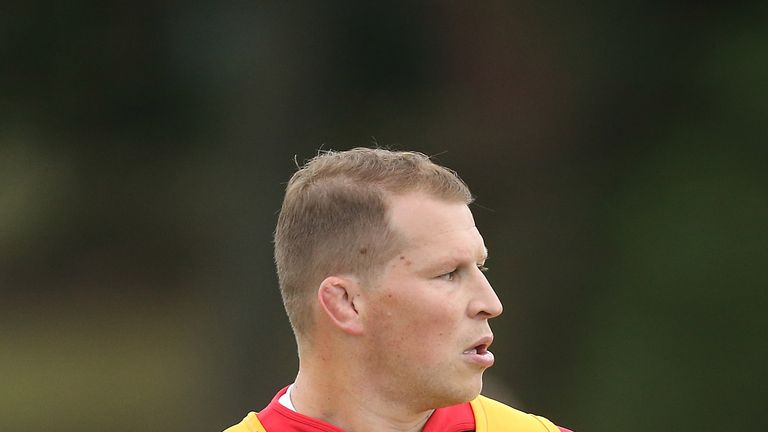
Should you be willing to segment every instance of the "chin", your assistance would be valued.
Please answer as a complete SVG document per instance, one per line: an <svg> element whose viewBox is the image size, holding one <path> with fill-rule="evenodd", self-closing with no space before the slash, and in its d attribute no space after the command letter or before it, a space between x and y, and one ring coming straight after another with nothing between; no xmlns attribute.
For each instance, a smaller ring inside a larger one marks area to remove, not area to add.
<svg viewBox="0 0 768 432"><path fill-rule="evenodd" d="M474 399L481 393L483 385L482 380L481 378L478 383L471 389L470 388L466 396L466 401L469 401Z"/></svg>
<svg viewBox="0 0 768 432"><path fill-rule="evenodd" d="M465 392L463 395L464 402L466 402L474 399L481 393L483 386L483 379L481 374L474 382L469 385L465 386Z"/></svg>
<svg viewBox="0 0 768 432"><path fill-rule="evenodd" d="M463 386L454 388L453 390L443 396L439 402L437 407L442 407L454 405L468 402L476 398L480 393L482 389L482 378L476 382L470 383Z"/></svg>

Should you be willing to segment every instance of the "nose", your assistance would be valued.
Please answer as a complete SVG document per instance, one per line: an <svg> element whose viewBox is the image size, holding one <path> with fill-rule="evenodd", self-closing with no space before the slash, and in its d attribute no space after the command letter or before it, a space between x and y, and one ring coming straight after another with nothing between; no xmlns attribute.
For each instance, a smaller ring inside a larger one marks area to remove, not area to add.
<svg viewBox="0 0 768 432"><path fill-rule="evenodd" d="M503 311L503 307L495 291L492 287L483 273L479 270L476 271L477 278L474 283L472 300L470 302L468 312L472 318L490 319L500 315Z"/></svg>

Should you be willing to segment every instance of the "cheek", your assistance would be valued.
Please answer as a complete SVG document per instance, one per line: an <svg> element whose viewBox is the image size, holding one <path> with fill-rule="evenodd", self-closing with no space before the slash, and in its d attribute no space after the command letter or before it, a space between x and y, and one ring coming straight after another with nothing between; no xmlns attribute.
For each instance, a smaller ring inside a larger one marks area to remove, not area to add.
<svg viewBox="0 0 768 432"><path fill-rule="evenodd" d="M455 345L459 336L459 322L456 311L445 306L451 304L445 298L438 301L426 301L431 299L410 298L404 301L385 295L379 304L376 315L376 331L381 337L381 342L386 343L389 348L401 348L428 358L441 353L448 349L455 350Z"/></svg>

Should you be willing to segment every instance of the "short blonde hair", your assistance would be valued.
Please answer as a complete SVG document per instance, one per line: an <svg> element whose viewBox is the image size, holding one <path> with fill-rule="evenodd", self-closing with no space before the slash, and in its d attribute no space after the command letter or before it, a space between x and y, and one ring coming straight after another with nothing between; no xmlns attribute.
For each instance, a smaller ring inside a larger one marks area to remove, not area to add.
<svg viewBox="0 0 768 432"><path fill-rule="evenodd" d="M382 267L397 251L397 234L393 233L388 220L388 196L412 192L422 192L443 200L471 203L473 198L468 188L455 172L434 163L423 153L381 149L356 148L343 152L325 151L310 160L292 176L287 186L274 237L274 253L281 293L286 311L297 339L308 336L311 328L314 294L321 281L330 275L346 273L353 274L365 281L371 281Z"/></svg>

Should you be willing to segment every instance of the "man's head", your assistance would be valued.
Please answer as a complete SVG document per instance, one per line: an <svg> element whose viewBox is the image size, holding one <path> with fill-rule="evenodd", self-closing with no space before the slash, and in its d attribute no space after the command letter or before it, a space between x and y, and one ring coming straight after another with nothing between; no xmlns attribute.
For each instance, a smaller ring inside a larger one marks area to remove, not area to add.
<svg viewBox="0 0 768 432"><path fill-rule="evenodd" d="M373 281L386 262L397 252L401 240L389 222L390 201L392 197L412 192L419 192L439 200L467 205L472 201L472 195L466 186L454 172L434 163L424 154L413 152L398 152L381 149L358 148L342 152L323 152L304 165L289 181L275 232L275 258L282 296L291 323L298 340L303 340L311 336L313 320L313 306L318 286L326 277L336 274L352 274L364 281Z"/></svg>
<svg viewBox="0 0 768 432"><path fill-rule="evenodd" d="M378 398L385 404L398 404L418 412L470 400L481 391L483 371L494 363L493 354L487 350L493 339L488 320L502 313L502 305L483 273L487 250L468 205L473 200L467 187L452 171L437 165L421 154L373 149L356 149L346 152L321 154L299 170L289 182L275 237L275 253L283 296L300 348L300 374L325 391L344 391L353 386L369 398Z"/></svg>

